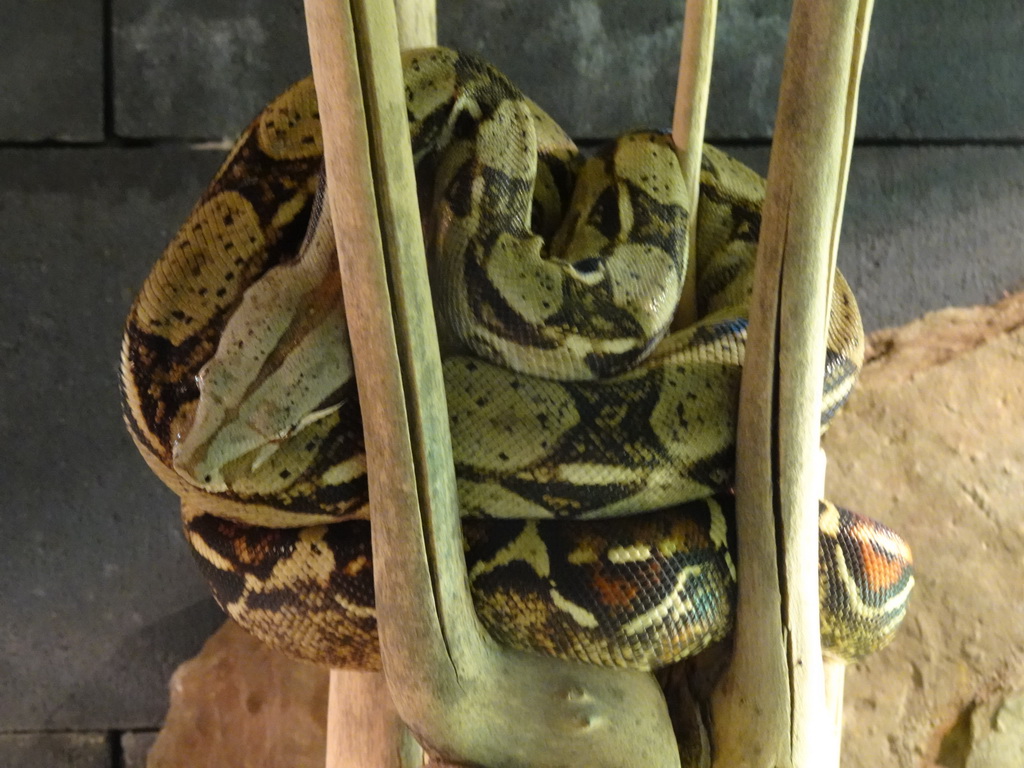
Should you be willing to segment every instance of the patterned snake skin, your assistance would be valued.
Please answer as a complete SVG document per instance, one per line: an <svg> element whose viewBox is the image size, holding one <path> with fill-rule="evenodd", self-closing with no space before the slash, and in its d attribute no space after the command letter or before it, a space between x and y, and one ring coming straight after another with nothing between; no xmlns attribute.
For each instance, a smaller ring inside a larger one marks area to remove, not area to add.
<svg viewBox="0 0 1024 768"><path fill-rule="evenodd" d="M597 663L653 668L697 652L729 632L736 572L731 558L733 453L739 380L764 185L761 178L720 151L705 146L696 223L671 140L661 133L631 132L584 160L561 129L499 72L476 58L442 48L405 54L406 90L435 301L446 355L444 372L472 593L481 618L494 637L509 645ZM331 226L319 195L322 149L314 86L305 79L270 104L246 130L141 289L127 319L122 358L123 406L129 430L150 467L181 497L186 536L219 602L239 623L269 643L301 657L337 666L378 667L363 438ZM885 645L902 619L913 582L909 548L883 525L822 502L820 516L822 631L829 653L852 659ZM828 338L823 428L848 396L862 359L862 332L855 302L841 274L836 276ZM698 322L669 334L686 271L688 226L697 226Z"/></svg>

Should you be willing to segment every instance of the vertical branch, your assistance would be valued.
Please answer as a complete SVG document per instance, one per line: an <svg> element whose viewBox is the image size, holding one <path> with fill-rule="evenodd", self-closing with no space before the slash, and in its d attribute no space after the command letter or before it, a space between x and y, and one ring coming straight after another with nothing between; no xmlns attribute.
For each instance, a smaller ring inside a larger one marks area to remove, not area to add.
<svg viewBox="0 0 1024 768"><path fill-rule="evenodd" d="M716 765L811 768L837 764L838 752L826 715L819 626L817 535L818 459L826 319L855 119L857 91L872 0L839 0L830 4L795 0L789 33L761 233L740 404L736 484L740 574L734 658L714 697Z"/></svg>
<svg viewBox="0 0 1024 768"><path fill-rule="evenodd" d="M673 323L676 328L691 324L697 318L696 287L696 241L700 172L712 63L717 14L717 0L687 0L672 124L672 137L689 193L691 204L688 226L688 253L687 272L679 305Z"/></svg>
<svg viewBox="0 0 1024 768"><path fill-rule="evenodd" d="M395 0L400 49L405 50L417 48L435 46L437 42L437 23L436 4L435 0Z"/></svg>
<svg viewBox="0 0 1024 768"><path fill-rule="evenodd" d="M334 169L336 197L344 200L338 219L349 249L378 253L381 247L373 182L369 170L365 117L355 44L354 24L347 0L306 0L307 29L321 107L331 146L327 151ZM422 764L422 751L411 737L394 708L383 674L369 672L332 670L327 717L327 768L409 768ZM397 0L403 16L399 20L400 32L408 47L434 44L436 33L436 13L434 0ZM324 218L331 222L333 214Z"/></svg>
<svg viewBox="0 0 1024 768"><path fill-rule="evenodd" d="M411 768L422 765L422 751L395 712L382 673L333 669L330 674L327 727L326 768Z"/></svg>

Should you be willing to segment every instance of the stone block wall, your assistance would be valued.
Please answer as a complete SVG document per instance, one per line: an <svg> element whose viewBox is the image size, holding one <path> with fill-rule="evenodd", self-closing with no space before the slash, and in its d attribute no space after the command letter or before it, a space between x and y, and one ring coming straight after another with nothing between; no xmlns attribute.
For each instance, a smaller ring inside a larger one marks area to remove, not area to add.
<svg viewBox="0 0 1024 768"><path fill-rule="evenodd" d="M174 499L143 466L121 424L116 386L121 324L133 294L224 155L225 142L274 94L308 71L301 1L291 0L72 0L13 4L0 28L0 462L0 765L139 765L144 732L160 726L169 674L221 622L178 533ZM861 113L839 263L858 292L869 329L900 323L939 306L988 302L1023 283L1024 210L1024 6L1017 0L878 2L863 83ZM669 125L683 3L676 0L440 0L440 42L480 52L500 66L577 138L596 141L631 127ZM781 0L732 0L722 5L708 135L763 171L766 166L789 4Z"/></svg>

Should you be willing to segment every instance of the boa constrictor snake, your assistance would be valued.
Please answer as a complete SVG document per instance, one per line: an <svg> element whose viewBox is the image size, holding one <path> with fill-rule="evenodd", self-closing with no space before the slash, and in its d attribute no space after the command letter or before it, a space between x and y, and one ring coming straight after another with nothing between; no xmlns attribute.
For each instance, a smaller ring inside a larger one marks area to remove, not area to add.
<svg viewBox="0 0 1024 768"><path fill-rule="evenodd" d="M653 668L695 653L728 632L734 598L730 488L739 379L764 184L760 177L713 147L704 148L697 222L698 322L668 334L685 275L691 211L670 138L655 132L629 133L585 161L559 127L502 75L474 57L439 48L405 54L407 100L436 308L446 356L444 372L472 593L482 621L496 638L509 645L597 663ZM318 194L322 149L314 87L308 78L277 97L244 132L187 221L154 268L130 311L123 342L122 389L126 424L148 463L182 499L185 534L219 602L240 624L271 644L299 656L337 666L378 667L362 433L331 228ZM889 528L822 502L819 516L823 643L833 654L852 659L886 643L903 617L912 580L909 549ZM862 332L854 298L837 274L829 329L823 426L847 397L862 359Z"/></svg>

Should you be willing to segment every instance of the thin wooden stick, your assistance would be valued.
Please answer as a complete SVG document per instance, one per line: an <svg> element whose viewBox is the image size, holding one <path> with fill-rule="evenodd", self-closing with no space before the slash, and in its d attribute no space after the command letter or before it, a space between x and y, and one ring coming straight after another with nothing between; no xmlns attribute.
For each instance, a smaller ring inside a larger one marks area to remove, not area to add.
<svg viewBox="0 0 1024 768"><path fill-rule="evenodd" d="M437 23L436 4L435 0L395 0L395 4L398 27L399 43L402 50L433 46L437 45Z"/></svg>
<svg viewBox="0 0 1024 768"><path fill-rule="evenodd" d="M825 704L826 708L825 717L827 725L821 736L825 758L824 766L836 766L840 765L843 706L846 663L825 655L823 662ZM825 498L827 467L827 457L824 448L820 449L815 484L818 498Z"/></svg>
<svg viewBox="0 0 1024 768"><path fill-rule="evenodd" d="M872 1L845 0L824 4L811 0L794 0L761 232L740 405L737 458L737 521L739 541L739 595L734 657L714 696L715 766L822 768L837 764L838 750L826 716L819 630L816 477L826 317L855 120L857 89Z"/></svg>
<svg viewBox="0 0 1024 768"><path fill-rule="evenodd" d="M421 765L423 760L422 750L409 733L395 711L383 675L379 673L334 669L330 675L327 728L326 768L410 768Z"/></svg>
<svg viewBox="0 0 1024 768"><path fill-rule="evenodd" d="M700 172L712 63L717 14L717 0L687 0L686 5L673 117L672 137L690 194L691 205L688 236L689 242L687 272L680 301L673 322L674 329L694 323L697 316L696 287L696 241Z"/></svg>
<svg viewBox="0 0 1024 768"><path fill-rule="evenodd" d="M838 660L826 659L824 663L825 700L826 709L825 716L828 729L822 738L831 738L831 742L824 745L827 750L824 754L824 766L838 766L841 761L841 754L843 719L843 698L844 694L846 665Z"/></svg>
<svg viewBox="0 0 1024 768"><path fill-rule="evenodd" d="M847 132L842 141L843 157L840 172L840 193L836 201L835 220L831 250L831 261L833 268L836 262L854 141L857 102L867 45L874 0L860 0L853 44L850 81L848 86L847 103L848 114L845 126ZM835 659L825 658L824 663L825 695L828 720L832 730L831 752L827 757L827 765L839 765L841 760L843 721L843 704L846 664ZM835 272L829 274L829 295L831 295ZM822 474L821 497L824 497L824 468Z"/></svg>

